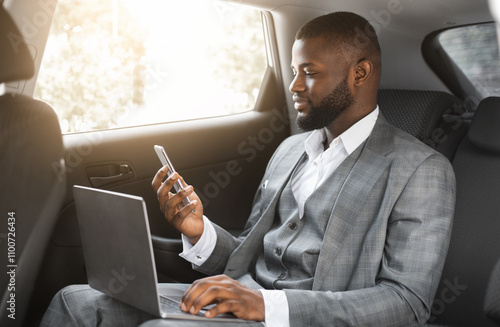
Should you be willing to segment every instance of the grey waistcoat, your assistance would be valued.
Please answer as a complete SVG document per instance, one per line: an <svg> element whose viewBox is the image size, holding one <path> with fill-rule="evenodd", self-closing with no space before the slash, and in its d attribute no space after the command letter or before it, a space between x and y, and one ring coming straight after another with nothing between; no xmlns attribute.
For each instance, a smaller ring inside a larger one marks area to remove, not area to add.
<svg viewBox="0 0 500 327"><path fill-rule="evenodd" d="M305 205L303 218L299 220L298 206L292 191L290 177L281 195L278 203L274 225L264 237L263 242L263 250L256 261L255 274L256 281L266 289L312 289L313 280L324 235L332 209L340 187L336 187L333 193L330 186L329 196L325 194L328 185L335 174L335 172L308 197Z"/></svg>

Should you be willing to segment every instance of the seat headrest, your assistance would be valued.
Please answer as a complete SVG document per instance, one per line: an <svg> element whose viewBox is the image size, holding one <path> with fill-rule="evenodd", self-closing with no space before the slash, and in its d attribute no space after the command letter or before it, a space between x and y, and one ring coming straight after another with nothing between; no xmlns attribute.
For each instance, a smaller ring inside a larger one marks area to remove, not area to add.
<svg viewBox="0 0 500 327"><path fill-rule="evenodd" d="M439 91L415 90L391 89L380 89L378 92L378 102L381 111L389 122L395 126L409 133L433 147L436 147L436 142L433 138L433 133L436 129L443 118L443 113L455 114L459 111L464 108L460 100L448 93Z"/></svg>
<svg viewBox="0 0 500 327"><path fill-rule="evenodd" d="M500 153L500 97L488 97L490 98L483 99L476 110L470 127L468 133L469 140L474 145L484 150L491 152Z"/></svg>
<svg viewBox="0 0 500 327"><path fill-rule="evenodd" d="M34 65L33 60L19 30L7 11L0 3L0 83L29 79L34 75Z"/></svg>

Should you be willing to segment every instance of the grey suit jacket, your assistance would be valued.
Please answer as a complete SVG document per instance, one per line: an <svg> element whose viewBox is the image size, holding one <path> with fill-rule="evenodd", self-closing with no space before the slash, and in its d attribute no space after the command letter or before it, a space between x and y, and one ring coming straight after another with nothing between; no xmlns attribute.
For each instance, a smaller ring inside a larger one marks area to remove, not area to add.
<svg viewBox="0 0 500 327"><path fill-rule="evenodd" d="M318 261L312 290L285 290L289 306L291 326L404 326L425 322L429 316L432 303L448 248L455 202L455 179L450 163L444 157L406 133L388 124L384 116L380 115L368 140L352 153L335 171L329 187L332 192L323 194L324 203L334 202ZM211 257L197 269L209 274L223 273L237 279L251 270L262 248L263 238L274 222L277 200L304 150L304 142L309 133L289 137L278 148L269 163L261 185L256 194L252 211L243 234L237 239L216 225L217 245Z"/></svg>

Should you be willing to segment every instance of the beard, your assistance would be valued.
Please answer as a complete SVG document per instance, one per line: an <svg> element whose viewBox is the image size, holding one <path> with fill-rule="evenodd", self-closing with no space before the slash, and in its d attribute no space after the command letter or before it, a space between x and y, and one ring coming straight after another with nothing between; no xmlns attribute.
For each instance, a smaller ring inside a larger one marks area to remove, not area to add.
<svg viewBox="0 0 500 327"><path fill-rule="evenodd" d="M322 128L329 125L344 111L353 104L354 99L347 85L347 75L344 80L337 84L337 85L330 94L321 99L319 105L315 106L311 104L310 110L308 114L302 117L297 117L296 122L297 126L302 130L309 131Z"/></svg>

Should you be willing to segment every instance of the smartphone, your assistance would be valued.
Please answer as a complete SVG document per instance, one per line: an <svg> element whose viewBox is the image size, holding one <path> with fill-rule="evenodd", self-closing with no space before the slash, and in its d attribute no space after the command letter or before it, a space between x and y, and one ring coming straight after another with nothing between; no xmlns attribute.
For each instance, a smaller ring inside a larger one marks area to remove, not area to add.
<svg viewBox="0 0 500 327"><path fill-rule="evenodd" d="M163 147L159 145L154 145L154 147L155 151L163 166L167 166L169 170L168 174L170 175L175 172L175 170L165 151ZM173 186L176 192L184 188L184 187L179 179ZM187 197L182 200L182 205L184 206L188 205L191 201L189 197Z"/></svg>

